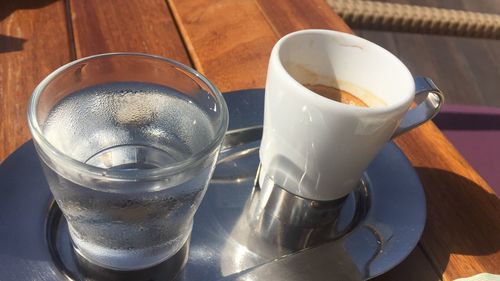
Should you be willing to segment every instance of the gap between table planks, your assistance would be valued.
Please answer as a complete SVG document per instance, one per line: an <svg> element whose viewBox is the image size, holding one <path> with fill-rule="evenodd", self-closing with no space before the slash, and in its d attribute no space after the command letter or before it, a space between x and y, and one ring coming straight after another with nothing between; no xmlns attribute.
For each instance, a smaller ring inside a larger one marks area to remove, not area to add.
<svg viewBox="0 0 500 281"><path fill-rule="evenodd" d="M73 29L76 57L80 58L100 53L115 52L139 52L157 55L173 59L187 65L191 65L188 55L173 20L166 2L162 0L149 0L145 1L133 0L123 2L115 0L88 0L84 1L72 0L67 0L72 20L71 25Z"/></svg>
<svg viewBox="0 0 500 281"><path fill-rule="evenodd" d="M26 116L28 100L37 84L51 72L60 66L74 59L105 52L141 52L164 56L191 65L188 55L166 3L162 0L128 1L126 5L115 0L103 0L75 1L71 0L17 1L10 0L3 3L1 8L0 39L1 46L0 53L0 144L0 162L31 137L28 129Z"/></svg>

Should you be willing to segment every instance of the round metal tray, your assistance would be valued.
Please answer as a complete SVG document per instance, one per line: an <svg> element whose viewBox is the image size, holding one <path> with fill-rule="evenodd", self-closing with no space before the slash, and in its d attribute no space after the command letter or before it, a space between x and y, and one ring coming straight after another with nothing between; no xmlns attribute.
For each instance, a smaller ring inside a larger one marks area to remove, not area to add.
<svg viewBox="0 0 500 281"><path fill-rule="evenodd" d="M230 112L230 130L224 142L224 147L205 197L196 214L189 250L188 261L175 280L365 280L386 272L401 262L415 247L424 228L426 213L425 198L421 184L413 168L404 155L393 143L387 143L366 171L363 183L346 199L335 227L336 235L317 243L301 248L279 249L264 241L266 237L256 237L246 222L250 202L255 194L254 181L259 162L258 155L263 114L264 95L262 89L229 92L225 96ZM60 280L83 279L72 252L64 219L53 200L43 174L33 145L31 141L22 146L0 165L0 280ZM135 280L141 280L141 276L137 275Z"/></svg>

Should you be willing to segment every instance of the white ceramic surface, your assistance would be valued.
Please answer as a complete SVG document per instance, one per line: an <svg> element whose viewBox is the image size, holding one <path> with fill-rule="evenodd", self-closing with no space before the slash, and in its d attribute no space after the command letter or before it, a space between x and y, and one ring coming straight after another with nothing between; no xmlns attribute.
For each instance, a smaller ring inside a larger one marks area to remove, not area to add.
<svg viewBox="0 0 500 281"><path fill-rule="evenodd" d="M415 84L412 75L402 62L393 55L376 44L350 34L326 30L304 30L289 34L279 40L272 50L268 70L265 97L264 122L264 132L260 151L261 169L260 184L264 186L264 180L269 179L293 193L309 199L322 200L333 200L344 196L354 189L363 172L376 154L391 137L407 111L414 98ZM387 104L366 108L343 104L323 97L307 89L303 84L319 84L336 87L347 91L370 103L366 96L367 91L382 100Z"/></svg>

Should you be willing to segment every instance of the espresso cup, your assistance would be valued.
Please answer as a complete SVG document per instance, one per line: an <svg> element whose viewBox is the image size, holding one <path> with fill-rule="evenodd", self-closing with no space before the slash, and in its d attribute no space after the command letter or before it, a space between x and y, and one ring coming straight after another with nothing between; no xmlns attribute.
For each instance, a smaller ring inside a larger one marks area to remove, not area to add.
<svg viewBox="0 0 500 281"><path fill-rule="evenodd" d="M430 79L422 77L413 77L405 65L388 51L373 43L353 35L327 30L303 30L286 35L277 42L270 55L265 93L264 128L260 152L261 168L259 178L260 186L268 186L269 181L296 195L307 199L325 201L339 199L350 193L358 184L364 171L380 149L392 138L425 122L437 114L444 100L442 94ZM309 89L312 85L343 90L362 100L368 107L346 104L323 96ZM409 109L413 101L417 101L417 106Z"/></svg>

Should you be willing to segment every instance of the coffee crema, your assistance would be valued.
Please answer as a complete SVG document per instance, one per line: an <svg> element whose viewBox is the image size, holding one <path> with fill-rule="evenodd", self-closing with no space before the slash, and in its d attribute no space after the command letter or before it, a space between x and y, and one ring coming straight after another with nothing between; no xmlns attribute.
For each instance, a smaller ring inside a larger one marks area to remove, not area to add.
<svg viewBox="0 0 500 281"><path fill-rule="evenodd" d="M306 84L304 86L317 94L327 98L341 103L362 107L380 106L386 104L381 99L371 94L364 93L366 99L362 99L348 92L334 87L317 84L314 85Z"/></svg>

